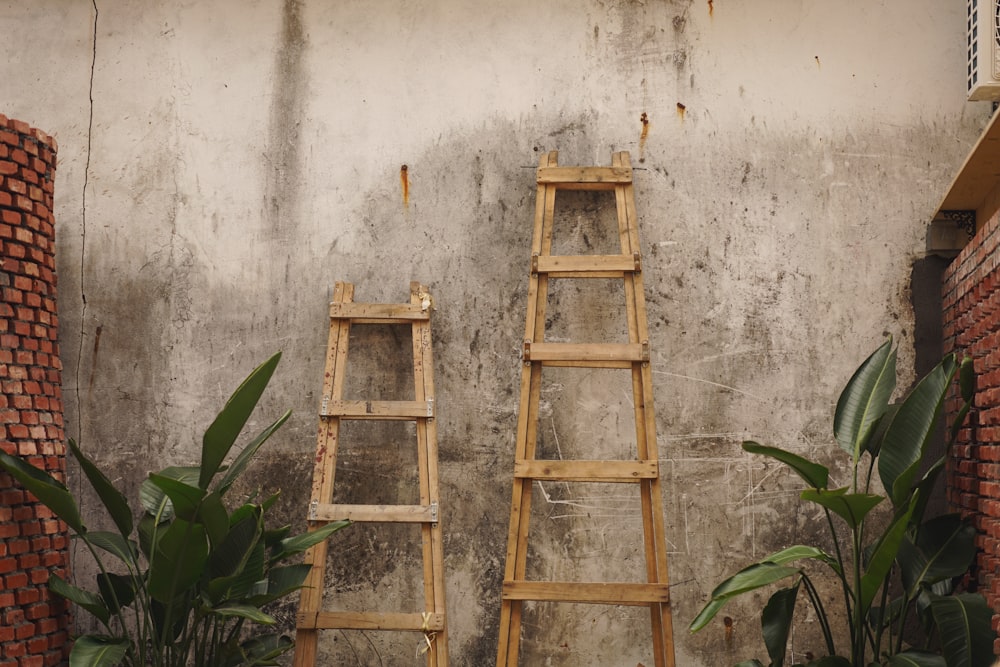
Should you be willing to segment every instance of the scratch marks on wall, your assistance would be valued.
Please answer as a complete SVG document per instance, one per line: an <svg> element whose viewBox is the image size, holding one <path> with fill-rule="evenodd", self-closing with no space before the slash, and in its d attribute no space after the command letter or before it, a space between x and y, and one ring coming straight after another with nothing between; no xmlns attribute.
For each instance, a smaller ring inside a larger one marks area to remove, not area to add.
<svg viewBox="0 0 1000 667"><path fill-rule="evenodd" d="M305 59L307 39L302 16L303 0L284 0L282 11L282 23L272 76L273 86L265 161L265 204L264 217L273 235L289 238L297 220L302 166L300 125L305 115L305 98L307 91L307 79Z"/></svg>

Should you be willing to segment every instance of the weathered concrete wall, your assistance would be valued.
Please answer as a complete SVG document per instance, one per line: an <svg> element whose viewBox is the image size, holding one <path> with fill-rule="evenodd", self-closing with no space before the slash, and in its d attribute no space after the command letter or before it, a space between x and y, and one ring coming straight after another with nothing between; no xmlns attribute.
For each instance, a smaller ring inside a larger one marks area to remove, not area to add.
<svg viewBox="0 0 1000 667"><path fill-rule="evenodd" d="M814 534L816 517L797 511L796 483L784 471L742 454L738 444L746 436L818 456L831 445L831 411L846 375L889 332L900 342L903 367L912 362L911 264L921 255L926 222L989 113L989 105L964 103L964 7L962 3L649 0L645 2L513 1L504 3L271 0L161 3L46 0L0 6L4 57L0 62L0 112L45 128L60 142L59 261L67 430L133 489L148 469L194 459L201 431L240 377L277 348L286 353L260 419L289 406L296 411L254 471L256 484L284 489L284 515L296 522L305 512L330 287L338 278L356 283L359 301L402 301L413 278L430 284L436 298L435 348L452 656L456 665L486 665L494 658L509 501L536 161L538 152L559 148L563 164L607 164L612 150L630 150L637 167L637 189L664 470L679 665L717 665L759 653L754 608L733 606L734 634L728 642L721 624L689 638L685 627L719 578L756 557ZM615 612L584 610L587 625L525 643L533 665L648 664L644 627L613 623ZM570 555L559 572L599 571L615 551L550 491L549 538L539 538L540 557ZM357 536L344 538L337 573L359 575L352 594L371 597L379 565L406 566L411 557ZM553 383L551 404L603 406L610 398L577 394L572 383ZM413 648L406 642L378 646L385 664L410 664ZM547 427L561 446L587 428L554 417ZM605 497L592 510L610 523L631 523L627 512ZM628 432L610 417L629 410L619 395L596 430ZM362 664L378 664L362 637L351 642ZM798 657L813 647L803 632L792 639ZM604 317L607 306L591 295L581 305ZM407 585L397 583L379 596L402 600ZM409 200L403 201L399 171L406 164Z"/></svg>

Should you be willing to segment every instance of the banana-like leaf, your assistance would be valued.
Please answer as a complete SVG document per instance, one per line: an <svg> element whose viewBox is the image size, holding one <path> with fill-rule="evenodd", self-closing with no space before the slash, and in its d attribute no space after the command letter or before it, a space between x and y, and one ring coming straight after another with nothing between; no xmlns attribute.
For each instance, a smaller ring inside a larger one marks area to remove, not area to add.
<svg viewBox="0 0 1000 667"><path fill-rule="evenodd" d="M160 532L148 573L148 589L151 597L167 605L177 600L180 595L198 581L204 571L208 556L208 543L204 528L201 524L189 522L177 517L166 529Z"/></svg>
<svg viewBox="0 0 1000 667"><path fill-rule="evenodd" d="M954 355L949 355L921 380L903 402L886 431L878 459L878 468L881 481L894 506L898 508L906 505L916 475L924 458L928 444L933 438L944 401L957 369Z"/></svg>
<svg viewBox="0 0 1000 667"><path fill-rule="evenodd" d="M889 339L869 356L854 373L839 398L834 419L834 434L839 446L851 456L855 466L880 417L885 413L896 384L896 353Z"/></svg>
<svg viewBox="0 0 1000 667"><path fill-rule="evenodd" d="M795 604L801 583L800 578L792 587L780 589L773 594L763 609L761 617L762 634L766 649L771 660L771 667L783 667L787 648L787 643L794 612Z"/></svg>
<svg viewBox="0 0 1000 667"><path fill-rule="evenodd" d="M113 614L130 605L136 598L136 581L130 576L111 573L98 573L97 578L97 586L106 605Z"/></svg>
<svg viewBox="0 0 1000 667"><path fill-rule="evenodd" d="M703 628L720 611L724 604L734 597L769 585L788 577L799 575L801 570L797 568L779 565L769 562L761 562L750 565L721 583L713 591L710 600L690 624L689 629L693 633Z"/></svg>
<svg viewBox="0 0 1000 667"><path fill-rule="evenodd" d="M261 542L263 527L262 515L258 507L258 511L247 514L237 523L231 526L221 544L212 551L209 561L208 574L212 577L228 577L238 572L243 568L250 557L254 547Z"/></svg>
<svg viewBox="0 0 1000 667"><path fill-rule="evenodd" d="M876 595L883 584L887 584L887 577L894 563L914 510L916 499L914 497L906 512L898 514L882 534L876 543L868 559L867 567L861 579L860 604L862 614L867 614Z"/></svg>
<svg viewBox="0 0 1000 667"><path fill-rule="evenodd" d="M207 596L213 604L220 604L228 600L242 599L265 594L267 589L265 562L265 552L263 544L258 543L253 546L245 557L245 562L241 562L238 569L228 576L213 579L208 582Z"/></svg>
<svg viewBox="0 0 1000 667"><path fill-rule="evenodd" d="M882 495L870 494L848 493L849 487L844 487L839 489L830 490L820 489L806 489L801 494L801 498L818 504L832 511L846 521L852 530L858 527L870 511L885 499Z"/></svg>
<svg viewBox="0 0 1000 667"><path fill-rule="evenodd" d="M836 572L840 572L839 564L835 558L826 552L819 548L807 545L794 545L774 553L760 560L760 562L768 562L781 565L805 558L820 561L832 567Z"/></svg>
<svg viewBox="0 0 1000 667"><path fill-rule="evenodd" d="M274 625L277 621L271 616L266 614L256 607L248 605L233 603L228 603L212 609L208 612L214 616L243 618L259 624L268 625Z"/></svg>
<svg viewBox="0 0 1000 667"><path fill-rule="evenodd" d="M126 656L130 645L128 639L95 635L82 635L75 640L69 658L69 667L117 667Z"/></svg>
<svg viewBox="0 0 1000 667"><path fill-rule="evenodd" d="M60 482L47 473L29 464L20 458L12 456L0 450L0 466L70 527L75 533L83 535L86 531L77 504L65 485Z"/></svg>
<svg viewBox="0 0 1000 667"><path fill-rule="evenodd" d="M91 460L84 455L75 441L71 438L67 441L71 450L88 480L102 502L117 527L120 534L126 537L131 534L133 527L133 519L132 512L125 497L96 466Z"/></svg>
<svg viewBox="0 0 1000 667"><path fill-rule="evenodd" d="M82 538L92 545L114 555L122 561L134 568L137 561L137 546L133 541L129 540L117 533L113 533L109 531L92 531L85 534Z"/></svg>
<svg viewBox="0 0 1000 667"><path fill-rule="evenodd" d="M174 515L173 505L163 489L154 484L150 479L145 479L140 486L139 495L140 503L146 512L162 521L171 519ZM196 485L201 470L195 466L170 466L160 471L157 476L166 477L190 485Z"/></svg>
<svg viewBox="0 0 1000 667"><path fill-rule="evenodd" d="M270 379L281 357L280 351L252 371L236 390L204 434L198 487L207 490L211 481L219 469L250 416Z"/></svg>
<svg viewBox="0 0 1000 667"><path fill-rule="evenodd" d="M267 635L257 636L244 642L240 646L242 657L242 664L248 667L262 667L266 665L278 665L275 659L290 650L294 645L291 639L285 636L271 633Z"/></svg>
<svg viewBox="0 0 1000 667"><path fill-rule="evenodd" d="M914 649L910 649L894 655L890 657L886 667L947 667L945 660L941 655Z"/></svg>
<svg viewBox="0 0 1000 667"><path fill-rule="evenodd" d="M922 524L916 544L908 536L902 541L897 557L900 567L903 584L907 591L907 597L914 599L922 585L931 584L964 574L975 557L975 527L957 514L947 514L932 519Z"/></svg>
<svg viewBox="0 0 1000 667"><path fill-rule="evenodd" d="M278 562L298 553L305 551L316 544L325 540L333 533L351 524L349 520L341 520L332 522L314 530L281 540L272 552L270 560L272 564Z"/></svg>
<svg viewBox="0 0 1000 667"><path fill-rule="evenodd" d="M230 517L223 503L219 492L215 491L205 496L199 509L198 518L205 527L213 550L222 544L229 532L230 526Z"/></svg>
<svg viewBox="0 0 1000 667"><path fill-rule="evenodd" d="M49 575L48 584L50 591L66 599L92 614L106 625L110 617L111 613L99 596L70 584L54 573Z"/></svg>
<svg viewBox="0 0 1000 667"><path fill-rule="evenodd" d="M221 496L225 494L243 471L263 444L269 439L271 435L287 421L291 414L290 409L259 434L239 453L227 469L225 474L215 489Z"/></svg>
<svg viewBox="0 0 1000 667"><path fill-rule="evenodd" d="M166 476L151 472L149 476L149 481L164 492L171 501L175 515L189 522L196 521L201 502L206 493L200 488Z"/></svg>
<svg viewBox="0 0 1000 667"><path fill-rule="evenodd" d="M968 593L956 595L932 598L931 609L940 635L942 644L941 648L948 667L988 667L993 664L993 646L996 635L992 627L993 612L981 595Z"/></svg>
<svg viewBox="0 0 1000 667"><path fill-rule="evenodd" d="M788 465L795 472L811 487L818 488L826 488L830 471L826 467L808 460L800 456L778 448L761 445L752 441L746 441L741 446L747 452L768 456Z"/></svg>

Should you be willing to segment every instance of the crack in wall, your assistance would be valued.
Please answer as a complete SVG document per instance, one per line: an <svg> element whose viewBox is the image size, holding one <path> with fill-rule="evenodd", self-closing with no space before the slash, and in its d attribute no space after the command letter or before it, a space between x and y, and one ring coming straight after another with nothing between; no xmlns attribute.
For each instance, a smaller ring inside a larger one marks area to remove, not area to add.
<svg viewBox="0 0 1000 667"><path fill-rule="evenodd" d="M97 31L99 11L96 0L92 0L94 11L93 26L92 57L88 90L89 105L88 110L88 123L81 203L81 237L79 286L81 302L80 335L77 354L75 390L78 416L77 425L77 442L82 440L82 416L83 407L81 402L80 383L87 310L87 303L85 287L85 264L87 232L87 193L89 185L90 164L92 151L92 143L94 112L94 99L93 94L97 52Z"/></svg>

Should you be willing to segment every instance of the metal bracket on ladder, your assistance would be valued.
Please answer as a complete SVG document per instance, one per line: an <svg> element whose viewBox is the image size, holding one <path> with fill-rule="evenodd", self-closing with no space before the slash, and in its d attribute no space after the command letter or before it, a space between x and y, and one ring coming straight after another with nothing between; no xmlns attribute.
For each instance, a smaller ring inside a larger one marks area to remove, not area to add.
<svg viewBox="0 0 1000 667"><path fill-rule="evenodd" d="M653 407L649 341L629 153L614 153L611 167L559 167L555 151L542 156L537 175L537 197L528 291L528 309L522 355L521 407L515 443L515 464L509 534L503 587L497 667L516 667L519 658L522 610L524 601L648 606L651 618L653 663L658 667L674 667L674 654L662 502ZM639 485L641 506L635 512L642 517L647 581L634 583L543 581L528 580L526 573L532 490L535 481L559 481L565 483L633 483ZM619 368L631 370L636 427L637 461L544 460L535 458L542 371L547 365L568 368ZM548 280L562 278L618 278L624 281L625 307L629 338L628 344L544 342ZM618 255L551 255L556 191L561 190L614 191L621 251Z"/></svg>
<svg viewBox="0 0 1000 667"><path fill-rule="evenodd" d="M330 326L312 492L308 515L310 528L345 518L358 522L381 523L415 523L420 525L423 566L424 609L410 612L360 611L325 611L323 596L328 544L320 543L306 553L305 561L311 568L300 598L294 658L295 667L315 667L317 659L319 631L331 629L405 631L422 634L416 652L425 656L428 667L446 667L448 663L443 562L443 544L440 514L436 425L434 417L433 361L431 354L430 314L434 302L426 287L414 281L410 286L410 304L366 304L353 302L354 286L338 281L330 308ZM350 505L333 503L337 453L341 422L345 420L402 420L415 422L420 505ZM343 400L350 328L359 324L395 324L412 326L414 401Z"/></svg>

